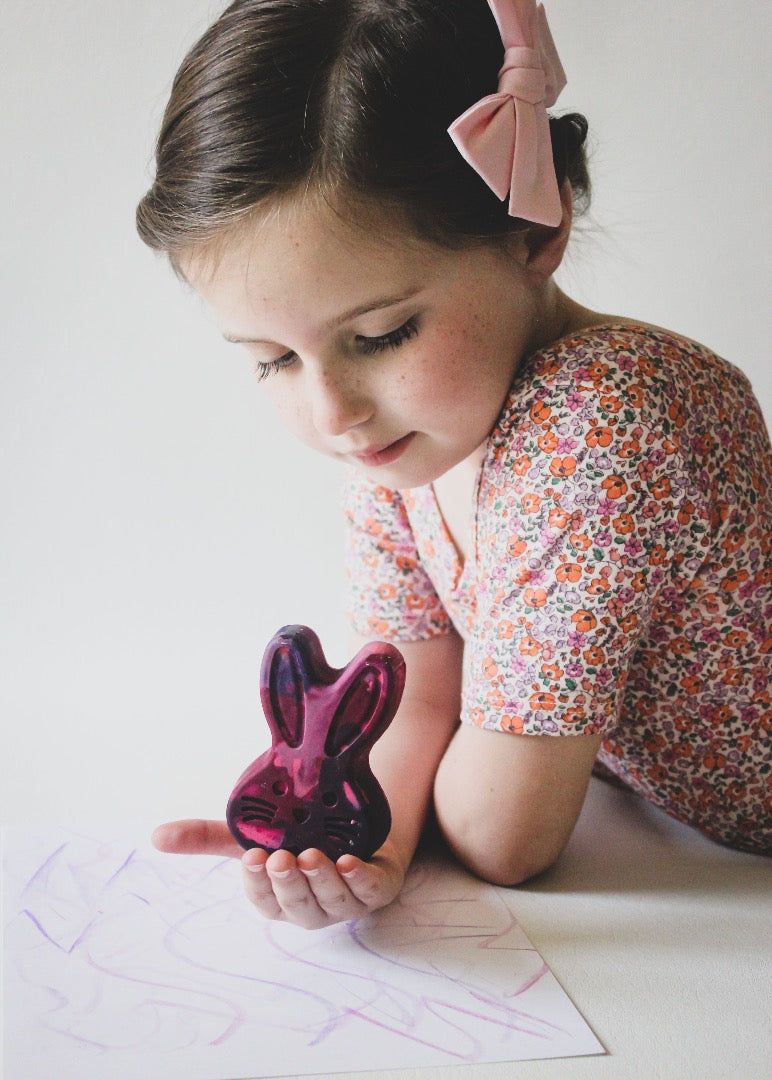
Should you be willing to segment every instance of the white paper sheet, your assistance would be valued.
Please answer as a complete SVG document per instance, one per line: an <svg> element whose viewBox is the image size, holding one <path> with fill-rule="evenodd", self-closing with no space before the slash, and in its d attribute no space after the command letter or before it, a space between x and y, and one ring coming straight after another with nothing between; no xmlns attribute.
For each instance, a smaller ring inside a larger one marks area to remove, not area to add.
<svg viewBox="0 0 772 1080"><path fill-rule="evenodd" d="M390 908L358 921L314 932L262 920L242 896L238 868L231 860L158 854L147 844L145 828L91 827L85 829L12 827L4 833L4 902L5 1080L55 1077L59 1080L213 1080L598 1054L602 1048L517 923L513 910L517 894L487 886L439 858L423 858L413 868L400 897Z"/></svg>

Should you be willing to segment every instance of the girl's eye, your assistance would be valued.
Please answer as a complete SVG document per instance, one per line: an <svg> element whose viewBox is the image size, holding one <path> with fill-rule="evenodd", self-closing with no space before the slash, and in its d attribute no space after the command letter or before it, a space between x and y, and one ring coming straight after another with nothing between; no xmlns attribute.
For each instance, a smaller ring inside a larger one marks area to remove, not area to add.
<svg viewBox="0 0 772 1080"><path fill-rule="evenodd" d="M393 331L377 337L369 337L362 335L356 335L355 340L358 350L365 355L372 355L388 349L396 349L419 333L417 317L413 316ZM262 381L294 364L297 358L295 352L289 352L271 362L255 361L254 371L258 381Z"/></svg>
<svg viewBox="0 0 772 1080"><path fill-rule="evenodd" d="M394 349L398 348L407 341L415 337L418 333L417 317L412 317L396 329L379 337L366 337L362 335L356 335L356 343L359 350L366 355L378 353L387 349Z"/></svg>
<svg viewBox="0 0 772 1080"><path fill-rule="evenodd" d="M276 360L268 362L255 361L254 369L258 382L260 382L284 369L294 363L296 358L294 352L288 352Z"/></svg>

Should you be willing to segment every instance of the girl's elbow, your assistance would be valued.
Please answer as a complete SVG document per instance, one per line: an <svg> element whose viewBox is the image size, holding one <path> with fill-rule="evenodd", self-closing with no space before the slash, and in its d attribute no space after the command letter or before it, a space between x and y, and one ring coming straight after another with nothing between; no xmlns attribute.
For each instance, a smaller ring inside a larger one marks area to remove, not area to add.
<svg viewBox="0 0 772 1080"><path fill-rule="evenodd" d="M565 846L565 841L559 843L546 837L517 835L517 831L503 838L484 828L472 827L466 830L442 829L446 842L458 860L476 876L493 885L511 887L521 885L542 873L554 864Z"/></svg>

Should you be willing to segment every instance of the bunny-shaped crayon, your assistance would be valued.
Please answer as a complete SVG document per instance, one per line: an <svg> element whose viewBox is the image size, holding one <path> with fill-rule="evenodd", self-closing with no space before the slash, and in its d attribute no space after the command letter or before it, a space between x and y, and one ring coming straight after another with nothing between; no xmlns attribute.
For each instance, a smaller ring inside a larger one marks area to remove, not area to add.
<svg viewBox="0 0 772 1080"><path fill-rule="evenodd" d="M367 860L384 841L392 824L387 798L369 768L369 751L394 717L404 688L405 663L397 648L383 642L365 646L343 670L328 667L317 635L305 626L290 625L280 629L267 646L261 669L261 699L274 744L248 767L239 779L227 804L227 819L230 830L243 848L258 847L271 851L282 848L297 854L311 846L321 850L334 861L347 852Z"/></svg>

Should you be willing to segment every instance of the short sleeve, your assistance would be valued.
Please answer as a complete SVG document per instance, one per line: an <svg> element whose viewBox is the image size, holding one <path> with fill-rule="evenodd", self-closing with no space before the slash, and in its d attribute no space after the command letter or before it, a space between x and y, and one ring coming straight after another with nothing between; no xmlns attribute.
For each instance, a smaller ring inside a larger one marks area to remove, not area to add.
<svg viewBox="0 0 772 1080"><path fill-rule="evenodd" d="M475 628L467 645L463 719L483 727L528 734L606 733L617 725L628 669L658 605L666 602L668 589L679 589L705 556L699 545L706 516L698 489L682 454L676 429L677 403L661 367L630 351L615 352L606 338L596 352L587 344L559 358L545 354L533 362L496 433L478 509L478 546L481 559Z"/></svg>
<svg viewBox="0 0 772 1080"><path fill-rule="evenodd" d="M351 468L346 475L344 490L344 512L346 524L346 609L354 630L364 637L400 641L416 641L444 635L451 630L451 622L422 563L401 494L373 483Z"/></svg>

